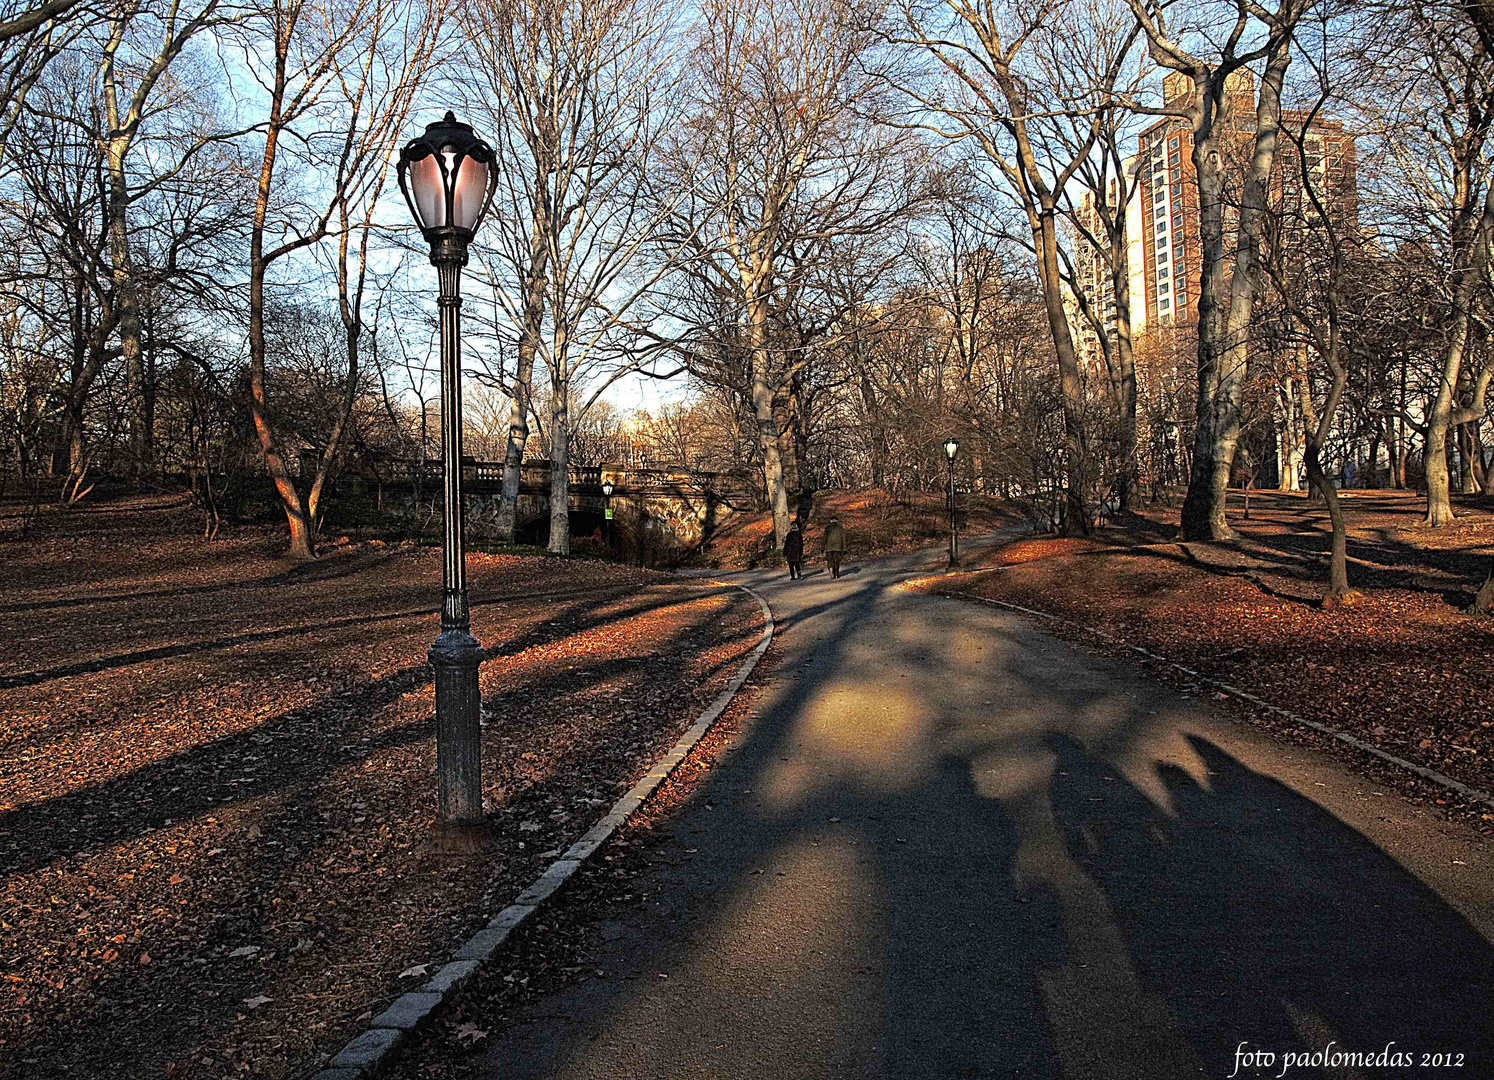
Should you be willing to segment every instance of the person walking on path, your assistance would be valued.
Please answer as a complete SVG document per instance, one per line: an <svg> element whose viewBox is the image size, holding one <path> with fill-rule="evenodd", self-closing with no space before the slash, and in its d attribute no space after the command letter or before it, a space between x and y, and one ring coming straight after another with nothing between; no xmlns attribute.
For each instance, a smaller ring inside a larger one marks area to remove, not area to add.
<svg viewBox="0 0 1494 1080"><path fill-rule="evenodd" d="M783 546L783 554L788 563L791 581L802 578L801 567L803 556L803 536L797 521L791 525Z"/></svg>
<svg viewBox="0 0 1494 1080"><path fill-rule="evenodd" d="M846 550L846 541L844 529L837 516L832 515L826 527L823 544L823 548L826 560L830 567L833 578L840 578L840 564Z"/></svg>

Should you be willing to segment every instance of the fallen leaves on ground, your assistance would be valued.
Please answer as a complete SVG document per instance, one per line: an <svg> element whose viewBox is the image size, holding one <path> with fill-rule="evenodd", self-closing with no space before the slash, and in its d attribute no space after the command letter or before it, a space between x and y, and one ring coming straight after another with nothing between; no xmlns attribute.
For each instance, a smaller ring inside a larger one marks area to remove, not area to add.
<svg viewBox="0 0 1494 1080"><path fill-rule="evenodd" d="M290 569L269 560L270 531L202 544L181 501L152 496L53 517L36 541L0 541L0 628L13 646L0 660L0 877L0 1076L304 1076L410 984L411 957L436 964L545 868L543 853L571 844L711 700L759 638L760 611L744 593L601 562L498 554L469 558L474 631L489 653L482 670L484 787L495 847L479 858L444 855L431 840L435 810L432 688L425 653L438 628L439 552L431 548L351 544L312 565Z"/></svg>
<svg viewBox="0 0 1494 1080"><path fill-rule="evenodd" d="M985 554L974 571L925 579L920 586L944 593L966 592L1054 614L1147 650L1483 790L1494 791L1494 685L1487 676L1494 656L1494 618L1467 616L1463 611L1494 559L1494 513L1470 500L1460 506L1461 520L1447 531L1419 527L1422 499L1409 493L1345 492L1349 531L1350 584L1362 594L1350 604L1326 608L1327 511L1298 496L1256 495L1250 520L1242 519L1232 498L1230 523L1241 534L1237 543L1179 543L1176 510L1145 510L1083 540L1051 537L1026 539ZM1304 743L1324 744L1323 737L1231 698L1231 707ZM1157 675L1189 688L1191 680L1169 667L1154 664ZM1394 771L1383 773L1405 789L1421 783ZM1429 790L1432 801L1456 803L1444 789ZM1486 829L1493 820L1485 806L1475 813Z"/></svg>

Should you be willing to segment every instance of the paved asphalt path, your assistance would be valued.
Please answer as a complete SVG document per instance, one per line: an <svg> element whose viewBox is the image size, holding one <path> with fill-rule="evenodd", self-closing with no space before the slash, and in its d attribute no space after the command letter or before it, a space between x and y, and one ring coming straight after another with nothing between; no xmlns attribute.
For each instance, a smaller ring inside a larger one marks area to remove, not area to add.
<svg viewBox="0 0 1494 1080"><path fill-rule="evenodd" d="M928 552L789 582L782 572L735 575L767 596L778 622L782 654L754 720L670 828L658 863L635 887L649 899L622 922L609 923L596 965L611 973L545 999L496 1035L484 1063L492 1078L1068 1077L1089 1080L1303 1076L1494 1078L1494 856L1471 829L1443 822L1319 753L1290 747L998 609L906 591L898 583L943 558ZM1324 1050L1379 1053L1389 1045L1414 1060L1410 1069L1289 1066L1285 1055ZM1276 1054L1268 1067L1237 1058L1242 1047ZM1430 1053L1461 1055L1461 1068L1421 1064Z"/></svg>

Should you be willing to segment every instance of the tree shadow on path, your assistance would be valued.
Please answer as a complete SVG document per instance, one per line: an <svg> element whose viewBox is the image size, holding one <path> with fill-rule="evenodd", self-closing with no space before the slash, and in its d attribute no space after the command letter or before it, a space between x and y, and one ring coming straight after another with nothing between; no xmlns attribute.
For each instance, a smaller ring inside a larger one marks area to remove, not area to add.
<svg viewBox="0 0 1494 1080"><path fill-rule="evenodd" d="M649 844L654 866L613 886L633 907L606 905L605 862L582 875L607 912L606 934L586 966L611 972L524 1009L516 1025L484 1047L480 1073L491 1078L633 1076L1176 1078L1231 1075L1239 1042L1281 1053L1323 1048L1449 1050L1467 1054L1465 1076L1494 1075L1494 1034L1482 1020L1494 974L1494 948L1459 912L1353 827L1205 740L1178 734L1203 722L1195 709L1100 659L1076 660L1068 647L983 609L904 592L871 575L781 614L782 658L752 729ZM1161 781L1142 790L1118 763L1143 759ZM408 1078L439 1052L427 1041L406 1058ZM1207 785L1160 757L1180 754Z"/></svg>
<svg viewBox="0 0 1494 1080"><path fill-rule="evenodd" d="M1466 1054L1467 1075L1494 1075L1494 1029L1488 1022L1488 988L1494 985L1494 948L1464 917L1378 846L1316 804L1248 767L1202 737L1187 740L1207 769L1206 786L1175 764L1158 764L1158 775L1174 807L1170 814L1118 772L1065 735L1050 737L1058 761L1050 790L1071 858L1103 889L1145 989L1160 992L1212 1076L1234 1074L1240 1043L1278 1054L1275 1066L1239 1076L1277 1076L1284 1053L1319 1050L1334 1041L1338 1050L1379 1053L1389 1043L1410 1052L1451 1051ZM1350 1075L1303 1067L1288 1076ZM1351 1075L1388 1075L1372 1068Z"/></svg>

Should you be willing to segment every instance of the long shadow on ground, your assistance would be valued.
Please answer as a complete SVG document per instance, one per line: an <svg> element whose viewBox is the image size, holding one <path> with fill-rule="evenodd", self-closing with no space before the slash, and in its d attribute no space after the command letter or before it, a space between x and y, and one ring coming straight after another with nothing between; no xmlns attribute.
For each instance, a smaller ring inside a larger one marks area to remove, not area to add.
<svg viewBox="0 0 1494 1080"><path fill-rule="evenodd" d="M1487 987L1494 984L1494 947L1459 913L1355 829L1201 737L1183 745L1206 782L1170 764L1150 762L1163 792L1129 782L1120 762L1157 735L1160 691L1097 661L1080 663L1050 640L933 598L902 598L888 611L886 583L872 577L788 615L784 681L750 731L658 838L656 867L622 887L648 902L611 907L594 965L626 977L594 979L529 1008L486 1052L478 1073L494 1077L664 1076L1135 1077L1230 1076L1241 1041L1281 1053L1324 1046L1377 1052L1385 1045L1465 1053L1470 1077L1494 1071L1494 1028L1485 1022ZM992 648L954 646L957 619L987 635ZM408 1077L443 1050L424 1043L406 1061ZM1001 696L986 712L969 699L985 685ZM843 730L825 701L845 700Z"/></svg>

